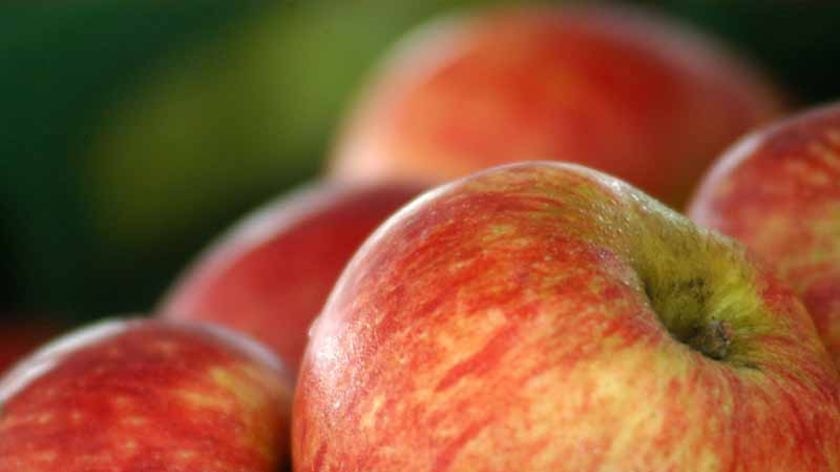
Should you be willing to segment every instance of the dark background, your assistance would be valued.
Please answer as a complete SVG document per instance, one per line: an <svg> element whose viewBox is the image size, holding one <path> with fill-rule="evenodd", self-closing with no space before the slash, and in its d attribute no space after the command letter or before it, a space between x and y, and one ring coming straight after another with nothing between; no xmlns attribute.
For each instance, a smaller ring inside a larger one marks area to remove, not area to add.
<svg viewBox="0 0 840 472"><path fill-rule="evenodd" d="M343 110L378 57L409 28L435 15L488 3L476 1L337 1L275 2L203 0L155 1L82 0L3 3L0 7L0 143L2 219L0 225L2 294L0 312L2 317L45 317L76 323L110 314L148 311L182 268L205 245L244 212L267 199L316 176ZM837 2L751 1L661 1L638 2L664 11L711 34L748 55L784 87L798 108L835 99L840 95L840 6Z"/></svg>

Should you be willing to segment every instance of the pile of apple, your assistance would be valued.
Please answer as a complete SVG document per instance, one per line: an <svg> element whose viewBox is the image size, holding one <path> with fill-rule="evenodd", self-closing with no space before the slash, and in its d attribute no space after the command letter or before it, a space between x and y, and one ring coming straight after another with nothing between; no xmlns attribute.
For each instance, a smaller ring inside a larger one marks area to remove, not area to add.
<svg viewBox="0 0 840 472"><path fill-rule="evenodd" d="M611 7L527 8L494 10L438 21L407 38L377 73L343 127L326 178L255 212L212 245L163 298L155 317L103 322L56 340L9 370L0 382L0 472L81 471L435 471L840 471L840 103L782 119L784 107L778 93L755 69L714 42L650 12Z"/></svg>

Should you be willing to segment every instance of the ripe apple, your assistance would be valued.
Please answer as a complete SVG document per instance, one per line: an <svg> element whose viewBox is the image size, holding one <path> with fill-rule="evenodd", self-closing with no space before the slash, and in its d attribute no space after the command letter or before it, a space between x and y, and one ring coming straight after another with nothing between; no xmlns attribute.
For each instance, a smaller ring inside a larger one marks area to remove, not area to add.
<svg viewBox="0 0 840 472"><path fill-rule="evenodd" d="M696 222L718 230L741 241L772 264L801 297L809 311L824 342L836 365L840 367L840 102L800 114L747 136L723 155L702 183L688 211L689 216Z"/></svg>
<svg viewBox="0 0 840 472"><path fill-rule="evenodd" d="M271 353L241 335L215 327L161 321L135 320L106 322L88 327L50 344L14 368L0 382L0 471L5 472L195 471L218 472L235 471L272 472L289 457L287 452L291 382L277 359Z"/></svg>
<svg viewBox="0 0 840 472"><path fill-rule="evenodd" d="M495 10L432 23L406 39L383 65L351 113L334 151L331 170L336 177L353 180L419 178L434 182L447 180L493 165L531 159L557 159L576 162L614 174L638 186L667 203L681 208L694 184L717 153L743 132L777 115L781 107L779 98L759 72L712 40L656 14L624 7L528 7Z"/></svg>
<svg viewBox="0 0 840 472"><path fill-rule="evenodd" d="M293 411L293 456L297 472L347 470L454 471L786 471L836 471L840 465L840 380L799 298L753 261L736 242L701 228L622 181L580 166L530 162L491 170L430 192L403 209L372 235L349 264L313 328L298 380Z"/></svg>
<svg viewBox="0 0 840 472"><path fill-rule="evenodd" d="M332 287L346 263L366 237L389 215L420 192L420 187L408 184L348 185L316 183L289 197L283 197L248 216L203 255L181 278L163 302L159 311L167 318L211 321L244 332L262 341L271 348L296 372L307 340L307 331L311 322L320 311Z"/></svg>

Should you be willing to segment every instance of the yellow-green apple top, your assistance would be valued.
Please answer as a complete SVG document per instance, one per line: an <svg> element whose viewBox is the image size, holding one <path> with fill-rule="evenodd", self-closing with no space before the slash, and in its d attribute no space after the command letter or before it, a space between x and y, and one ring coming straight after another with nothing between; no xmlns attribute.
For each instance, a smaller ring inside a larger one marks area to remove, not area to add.
<svg viewBox="0 0 840 472"><path fill-rule="evenodd" d="M745 137L722 156L704 180L688 209L689 216L696 222L718 230L741 241L771 264L798 293L808 309L827 348L833 357L836 365L840 367L840 102L801 113Z"/></svg>
<svg viewBox="0 0 840 472"><path fill-rule="evenodd" d="M447 471L651 471L830 472L840 468L840 380L806 310L794 293L751 259L739 243L697 226L624 182L581 166L553 163L526 163L492 169L431 191L405 207L371 236L349 264L314 325L297 383L293 413L293 456L297 472L352 470Z"/></svg>

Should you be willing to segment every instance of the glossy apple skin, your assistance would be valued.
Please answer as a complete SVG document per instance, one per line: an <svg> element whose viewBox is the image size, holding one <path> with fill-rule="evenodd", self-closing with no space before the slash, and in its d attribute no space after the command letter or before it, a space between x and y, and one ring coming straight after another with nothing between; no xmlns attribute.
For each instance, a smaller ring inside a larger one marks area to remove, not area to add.
<svg viewBox="0 0 840 472"><path fill-rule="evenodd" d="M180 279L162 303L159 312L166 318L215 322L248 334L272 348L295 373L306 343L308 326L321 310L332 287L346 263L368 235L391 214L421 191L421 186L409 184L345 185L322 182L310 185L289 197L285 196L248 216L203 255Z"/></svg>
<svg viewBox="0 0 840 472"><path fill-rule="evenodd" d="M221 328L160 321L135 320L101 323L66 336L21 363L0 381L0 472L47 472L196 471L219 472L228 471L273 472L288 459L288 431L292 382L272 353L242 336Z"/></svg>
<svg viewBox="0 0 840 472"><path fill-rule="evenodd" d="M692 219L700 224L716 229L741 241L774 266L780 274L800 295L813 318L819 332L836 365L840 368L840 102L797 115L747 136L723 155L703 181L687 212Z"/></svg>
<svg viewBox="0 0 840 472"><path fill-rule="evenodd" d="M651 12L615 7L528 7L487 11L432 23L399 45L377 73L349 116L331 162L332 175L349 180L424 179L431 182L447 181L493 165L536 159L553 159L576 162L618 176L676 208L681 208L703 171L723 148L749 129L776 116L782 107L770 85L758 72L713 41Z"/></svg>
<svg viewBox="0 0 840 472"><path fill-rule="evenodd" d="M840 380L799 299L766 272L757 268L736 242L699 228L627 184L579 166L531 162L490 170L428 193L400 211L372 235L349 264L313 328L297 383L293 413L293 456L296 471L600 471L831 471L840 466ZM714 360L676 340L680 320L691 321L692 312L681 310L685 306L703 306L697 327L719 319L730 342L723 360Z"/></svg>

